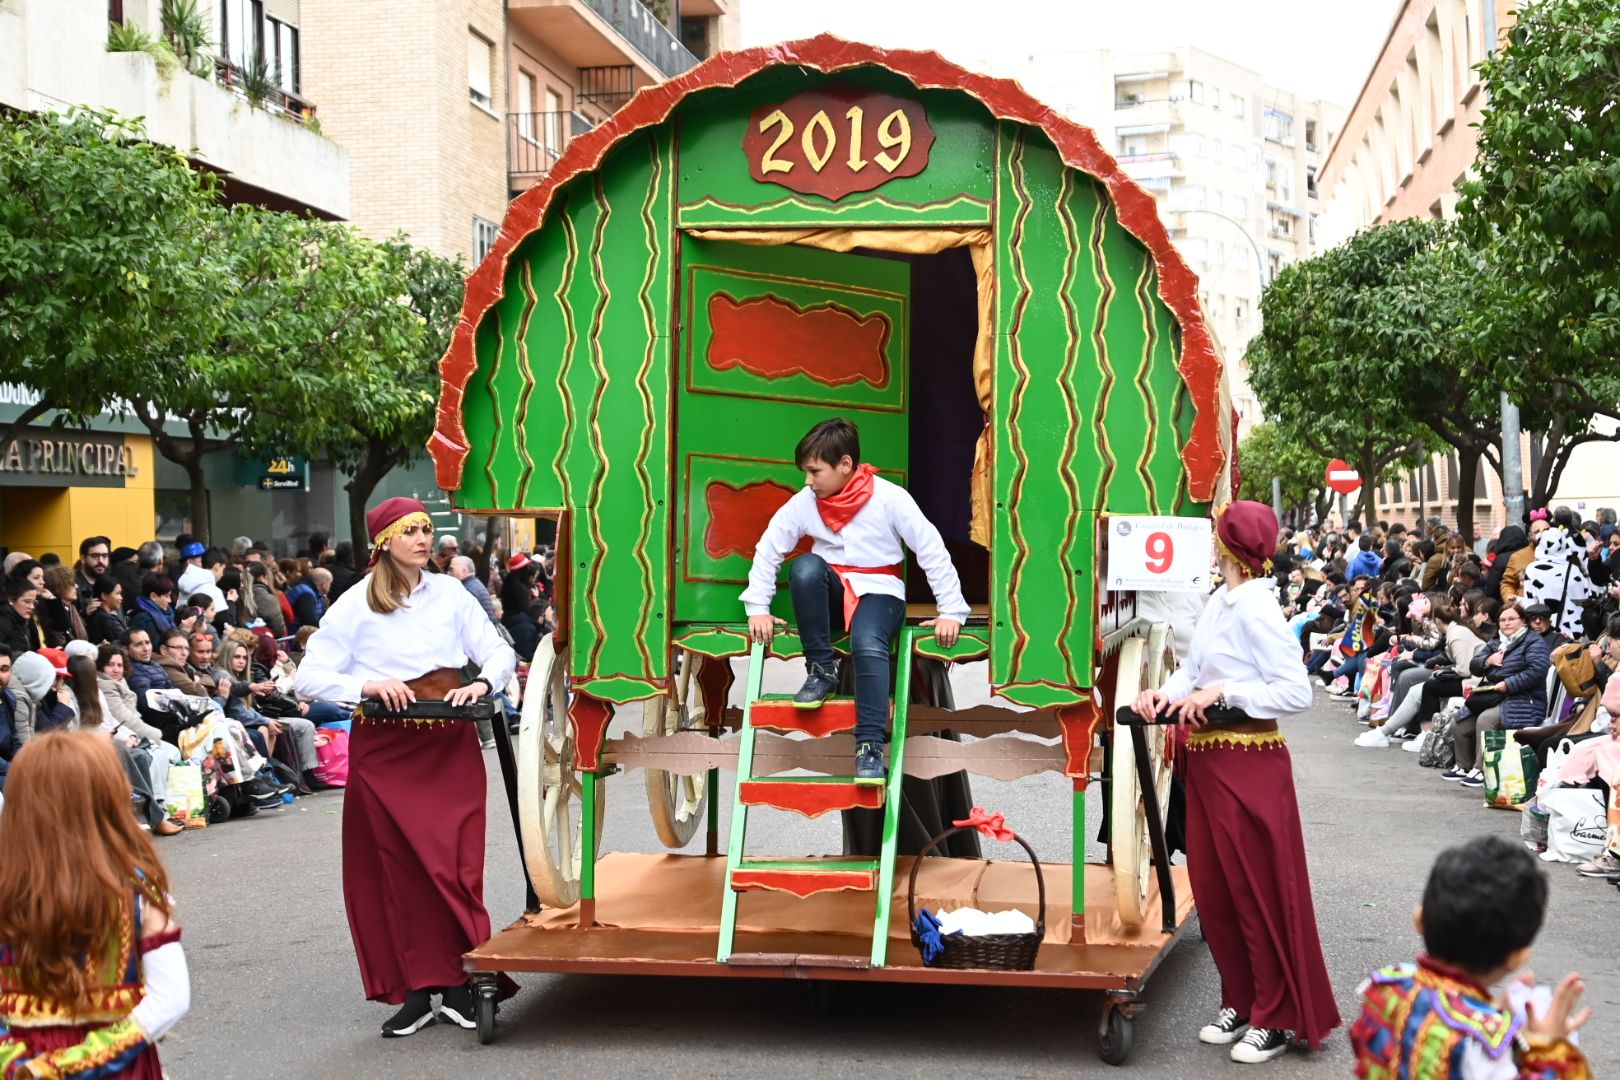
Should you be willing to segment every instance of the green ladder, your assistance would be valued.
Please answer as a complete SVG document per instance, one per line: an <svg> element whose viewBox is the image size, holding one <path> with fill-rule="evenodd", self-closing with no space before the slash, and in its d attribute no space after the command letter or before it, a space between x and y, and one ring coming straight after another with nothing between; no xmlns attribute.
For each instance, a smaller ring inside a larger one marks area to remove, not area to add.
<svg viewBox="0 0 1620 1080"><path fill-rule="evenodd" d="M758 730L801 731L817 738L854 728L854 701L846 697L832 697L814 710L796 710L789 696L761 696L766 647L756 642L750 649L748 678L727 859L727 873L716 960L723 963L748 963L748 957L734 952L738 900L741 893L758 890L780 891L803 897L826 891L856 890L876 893L869 967L885 965L896 855L912 656L916 629L907 625L900 631L888 773L885 781L857 781L851 776L753 776L753 763ZM748 813L755 806L800 812L812 817L834 810L866 808L883 810L882 844L879 859L809 858L750 858L745 854Z"/></svg>

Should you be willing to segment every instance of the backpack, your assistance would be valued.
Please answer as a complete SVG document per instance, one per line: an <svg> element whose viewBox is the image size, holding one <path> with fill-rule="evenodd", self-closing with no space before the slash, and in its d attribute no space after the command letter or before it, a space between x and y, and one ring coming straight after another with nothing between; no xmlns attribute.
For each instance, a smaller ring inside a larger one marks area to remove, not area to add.
<svg viewBox="0 0 1620 1080"><path fill-rule="evenodd" d="M1450 769L1455 763L1455 750L1452 737L1453 724L1461 711L1460 707L1449 706L1440 711L1434 720L1430 734L1418 755L1421 767Z"/></svg>
<svg viewBox="0 0 1620 1080"><path fill-rule="evenodd" d="M1571 697L1581 698L1593 695L1598 688L1594 663L1590 656L1587 642L1576 642L1560 646L1552 651L1551 660L1561 682Z"/></svg>

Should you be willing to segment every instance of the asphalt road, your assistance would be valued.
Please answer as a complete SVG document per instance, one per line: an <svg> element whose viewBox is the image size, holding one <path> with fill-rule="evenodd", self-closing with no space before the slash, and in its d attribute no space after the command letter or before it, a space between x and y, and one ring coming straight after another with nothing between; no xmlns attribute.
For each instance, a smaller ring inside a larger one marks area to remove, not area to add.
<svg viewBox="0 0 1620 1080"><path fill-rule="evenodd" d="M495 1043L480 1047L474 1033L440 1024L405 1040L381 1040L378 1026L391 1010L363 1001L342 905L339 860L340 793L325 793L272 813L159 842L174 880L193 978L193 1010L162 1048L164 1063L173 1080L342 1077L347 1080L459 1077L773 1077L1024 1077L1106 1069L1094 1052L1100 997L1080 992L860 985L838 986L830 1012L817 1012L803 983L592 976L519 976L524 992L503 1006ZM1357 1013L1355 988L1369 970L1419 951L1410 916L1434 854L1450 842L1487 831L1516 837L1518 815L1482 809L1478 795L1441 782L1408 754L1351 748L1358 729L1346 706L1320 695L1315 710L1288 723L1325 953L1344 1016ZM1620 958L1615 889L1553 865L1553 904L1532 965L1545 982L1579 968L1597 1015L1583 1039L1599 1076L1620 1070ZM1128 1072L1149 1078L1239 1074L1222 1049L1199 1045L1195 1031L1218 1006L1218 982L1207 950L1193 931L1166 959L1148 988ZM1064 859L1068 826L1067 783L1054 775L1009 784L974 780L975 800L1002 810L1044 858ZM498 784L491 784L486 900L497 927L519 914L523 900L519 863ZM650 828L639 775L611 780L604 845L611 850L661 850ZM750 828L750 850L797 854L837 850L837 820L812 822L761 813ZM1260 1072L1280 1077L1347 1076L1351 1057L1342 1028L1320 1053L1289 1053ZM958 670L959 701L984 677L981 663ZM631 709L619 722L640 724Z"/></svg>

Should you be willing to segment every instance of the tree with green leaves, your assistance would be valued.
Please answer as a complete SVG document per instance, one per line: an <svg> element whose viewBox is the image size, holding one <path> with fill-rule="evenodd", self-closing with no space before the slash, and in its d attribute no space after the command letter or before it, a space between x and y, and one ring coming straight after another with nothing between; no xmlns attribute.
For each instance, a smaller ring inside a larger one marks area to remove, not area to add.
<svg viewBox="0 0 1620 1080"><path fill-rule="evenodd" d="M1328 494L1324 482L1326 461L1301 441L1284 437L1274 423L1262 423L1254 426L1240 442L1238 458L1242 481L1241 497L1270 504L1272 497L1272 480L1280 480L1284 513L1303 523L1312 509L1320 518L1328 508Z"/></svg>
<svg viewBox="0 0 1620 1080"><path fill-rule="evenodd" d="M190 310L209 303L218 264L195 241L217 199L213 176L193 170L177 150L145 141L141 123L88 109L66 113L0 112L0 379L36 390L39 400L0 432L0 446L24 426L55 410L66 422L82 422L113 405L151 353L179 347L176 336Z"/></svg>
<svg viewBox="0 0 1620 1080"><path fill-rule="evenodd" d="M1484 261L1483 297L1470 326L1480 349L1501 359L1494 365L1502 386L1524 408L1526 430L1548 432L1566 452L1547 454L1532 480L1532 498L1541 502L1553 490L1575 444L1607 438L1589 427L1593 416L1620 420L1620 262L1614 255L1620 240L1620 127L1615 124L1616 57L1620 55L1620 0L1540 0L1521 6L1507 43L1479 66L1489 103L1479 127L1476 178L1464 184L1459 224Z"/></svg>

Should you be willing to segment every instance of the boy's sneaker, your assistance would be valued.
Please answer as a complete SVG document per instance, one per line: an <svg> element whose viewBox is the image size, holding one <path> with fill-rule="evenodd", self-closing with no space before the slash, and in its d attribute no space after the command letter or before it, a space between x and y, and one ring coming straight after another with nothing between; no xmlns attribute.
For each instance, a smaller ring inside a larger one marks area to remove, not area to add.
<svg viewBox="0 0 1620 1080"><path fill-rule="evenodd" d="M425 1027L432 1025L436 1022L429 992L425 990L418 990L410 993L404 1005L382 1027L383 1038L396 1038L409 1036Z"/></svg>
<svg viewBox="0 0 1620 1080"><path fill-rule="evenodd" d="M1376 728L1359 734L1354 741L1353 746L1368 748L1388 748L1391 740Z"/></svg>
<svg viewBox="0 0 1620 1080"><path fill-rule="evenodd" d="M882 780L887 778L882 746L865 741L857 746L855 758L854 778L858 781Z"/></svg>
<svg viewBox="0 0 1620 1080"><path fill-rule="evenodd" d="M1283 1029L1270 1029L1251 1027L1242 1040L1233 1046L1230 1056L1233 1061L1241 1063L1260 1063L1268 1061L1280 1055L1286 1051L1291 1040L1291 1033Z"/></svg>
<svg viewBox="0 0 1620 1080"><path fill-rule="evenodd" d="M1418 753L1422 751L1426 745L1430 737L1430 732L1422 732L1405 742L1402 747L1403 751L1414 753Z"/></svg>
<svg viewBox="0 0 1620 1080"><path fill-rule="evenodd" d="M812 709L820 707L837 687L837 676L836 667L828 670L811 665L804 683L794 697L794 706L801 709Z"/></svg>
<svg viewBox="0 0 1620 1080"><path fill-rule="evenodd" d="M1620 873L1620 859L1611 853L1605 852L1595 858L1582 864L1576 870L1581 876L1594 877L1606 877L1612 874Z"/></svg>
<svg viewBox="0 0 1620 1080"><path fill-rule="evenodd" d="M1236 1010L1229 1007L1223 1007L1213 1021L1202 1028L1199 1033L1200 1041L1208 1044L1227 1045L1237 1041L1248 1024L1247 1018L1239 1018Z"/></svg>
<svg viewBox="0 0 1620 1080"><path fill-rule="evenodd" d="M1456 766L1452 766L1440 774L1440 778L1445 781L1461 781L1468 777L1469 772Z"/></svg>
<svg viewBox="0 0 1620 1080"><path fill-rule="evenodd" d="M1477 769L1470 772L1460 780L1461 786L1471 788L1483 788L1484 780L1482 771Z"/></svg>

